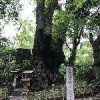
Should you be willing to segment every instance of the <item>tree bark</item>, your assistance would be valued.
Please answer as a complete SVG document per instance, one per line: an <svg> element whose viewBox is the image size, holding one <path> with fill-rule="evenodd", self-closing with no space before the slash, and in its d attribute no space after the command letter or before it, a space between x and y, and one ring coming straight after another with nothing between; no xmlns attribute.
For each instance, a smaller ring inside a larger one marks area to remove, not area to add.
<svg viewBox="0 0 100 100"><path fill-rule="evenodd" d="M96 78L96 79L100 79L100 34L98 34L96 39L94 41L93 36L91 32L89 37L91 37L89 39L92 46L93 52L94 63L93 67L94 65L94 70Z"/></svg>

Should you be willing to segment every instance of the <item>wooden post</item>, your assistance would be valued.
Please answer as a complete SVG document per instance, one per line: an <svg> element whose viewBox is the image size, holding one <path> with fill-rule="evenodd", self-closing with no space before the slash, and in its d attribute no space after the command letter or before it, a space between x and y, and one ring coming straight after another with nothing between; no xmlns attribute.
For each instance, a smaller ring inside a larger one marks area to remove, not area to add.
<svg viewBox="0 0 100 100"><path fill-rule="evenodd" d="M66 73L67 77L66 75L67 79L66 83L67 91L67 95L66 99L69 100L74 100L74 92L73 79L73 67L67 66Z"/></svg>

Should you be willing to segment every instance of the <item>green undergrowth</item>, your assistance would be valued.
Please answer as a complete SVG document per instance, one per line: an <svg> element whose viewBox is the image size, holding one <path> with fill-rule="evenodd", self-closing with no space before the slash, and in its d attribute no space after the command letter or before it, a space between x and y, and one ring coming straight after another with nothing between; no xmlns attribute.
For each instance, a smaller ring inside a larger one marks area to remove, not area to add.
<svg viewBox="0 0 100 100"><path fill-rule="evenodd" d="M57 100L61 100L62 99L58 99L56 98L60 98L64 99L66 96L66 86L64 85L61 85L57 86L53 86L53 87L49 89L44 89L46 90L35 92L37 91L33 92L29 92L28 97L27 95L28 100L34 100L41 99L44 100L42 99L47 100L45 99L49 100L53 99L53 98ZM75 98L81 98L86 97L93 96L99 92L100 92L99 87L100 89L100 82L96 82L96 80L94 81L90 84L87 84L87 82L81 82L83 81L78 82L80 81L75 82L74 87Z"/></svg>
<svg viewBox="0 0 100 100"><path fill-rule="evenodd" d="M49 89L45 89L41 91L37 91L33 92L31 90L27 95L27 99L30 100L39 100L37 99L42 100L50 100L54 99L59 100L64 99L66 96L66 89L67 89L65 85L63 85L55 86L54 84L50 87L47 88ZM94 80L89 84L85 81L79 81L75 80L74 84L74 88L75 98L81 98L86 97L93 96L99 92L100 92L100 81L96 80ZM8 89L6 88L0 88L0 92L1 96L0 94L1 97L5 97L5 94L8 95L7 93L9 93L9 87Z"/></svg>

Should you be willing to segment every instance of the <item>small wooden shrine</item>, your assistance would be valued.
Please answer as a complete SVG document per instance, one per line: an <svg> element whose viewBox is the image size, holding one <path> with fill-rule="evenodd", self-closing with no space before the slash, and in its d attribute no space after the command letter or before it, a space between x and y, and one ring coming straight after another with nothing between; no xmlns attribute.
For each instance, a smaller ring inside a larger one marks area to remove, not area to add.
<svg viewBox="0 0 100 100"><path fill-rule="evenodd" d="M12 70L11 72L13 76L14 79L12 80L14 80L12 84L14 88L22 88L29 89L30 87L30 79L31 81L33 71L31 70L26 70L14 69L16 70Z"/></svg>
<svg viewBox="0 0 100 100"><path fill-rule="evenodd" d="M33 71L31 70L25 70L27 71L23 71L22 74L22 79L21 80L23 84L23 88L29 89L30 87L30 79L31 81Z"/></svg>

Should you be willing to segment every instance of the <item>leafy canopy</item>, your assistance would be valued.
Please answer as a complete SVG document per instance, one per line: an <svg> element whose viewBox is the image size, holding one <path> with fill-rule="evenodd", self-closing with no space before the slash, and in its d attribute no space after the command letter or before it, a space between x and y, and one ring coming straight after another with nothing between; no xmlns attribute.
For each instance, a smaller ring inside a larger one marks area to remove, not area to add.
<svg viewBox="0 0 100 100"><path fill-rule="evenodd" d="M23 20L19 23L21 23L21 29L19 30L21 30L19 35L18 33L15 39L19 48L25 48L30 49L28 48L33 48L34 32L35 31L33 25L33 24L31 20L30 21L28 20Z"/></svg>
<svg viewBox="0 0 100 100"><path fill-rule="evenodd" d="M7 21L14 19L18 19L18 13L21 9L21 5L19 3L20 0L0 0L0 19L3 19Z"/></svg>

